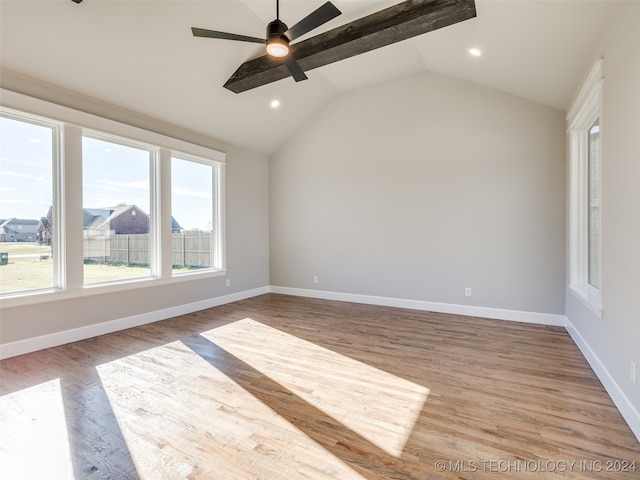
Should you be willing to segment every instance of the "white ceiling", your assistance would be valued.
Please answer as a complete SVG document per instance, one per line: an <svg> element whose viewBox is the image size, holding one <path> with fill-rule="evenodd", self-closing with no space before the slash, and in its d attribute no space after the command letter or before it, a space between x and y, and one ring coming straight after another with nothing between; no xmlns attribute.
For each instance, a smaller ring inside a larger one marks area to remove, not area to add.
<svg viewBox="0 0 640 480"><path fill-rule="evenodd" d="M297 84L290 78L236 95L221 87L241 63L262 53L260 45L192 37L191 26L261 37L267 23L275 18L275 0L173 0L85 0L78 5L69 0L0 0L0 65L11 70L265 154L274 153L304 121L340 93L426 71L458 77L560 109L566 109L619 2L611 1L562 1L476 0L477 18L307 72L309 80ZM311 33L316 34L399 2L395 1L331 0L344 14ZM280 18L291 26L320 5L325 0L281 0ZM479 59L467 54L470 47L479 47L484 53ZM276 98L282 102L278 109L271 109L269 103Z"/></svg>

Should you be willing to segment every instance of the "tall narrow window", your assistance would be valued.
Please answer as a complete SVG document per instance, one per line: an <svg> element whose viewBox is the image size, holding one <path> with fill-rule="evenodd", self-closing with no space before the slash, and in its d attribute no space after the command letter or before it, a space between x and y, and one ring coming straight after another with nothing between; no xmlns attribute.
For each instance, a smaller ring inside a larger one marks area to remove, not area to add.
<svg viewBox="0 0 640 480"><path fill-rule="evenodd" d="M21 118L3 114L0 118L0 293L4 293L49 288L54 286L54 266L52 257L54 196L53 191L53 169L56 158L55 139L55 128L25 117Z"/></svg>
<svg viewBox="0 0 640 480"><path fill-rule="evenodd" d="M117 281L129 278L150 276L151 242L150 236L151 214L150 208L151 202L150 176L152 151L109 139L84 136L82 145L83 153L83 221L84 277L85 283Z"/></svg>
<svg viewBox="0 0 640 480"><path fill-rule="evenodd" d="M216 261L216 247L218 243L218 237L215 199L216 167L208 163L173 157L171 164L172 251L173 274L187 272L195 269L210 268L220 268Z"/></svg>
<svg viewBox="0 0 640 480"><path fill-rule="evenodd" d="M590 128L588 134L588 247L588 284L597 289L600 287L600 197L600 124L598 119Z"/></svg>
<svg viewBox="0 0 640 480"><path fill-rule="evenodd" d="M569 234L570 292L589 308L597 317L602 317L602 300L601 296L602 282L601 270L602 266L601 249L601 167L603 162L601 144L601 138L604 129L601 120L600 103L603 80L603 61L599 60L593 67L568 112L567 119L570 148L570 206L569 213L570 227Z"/></svg>

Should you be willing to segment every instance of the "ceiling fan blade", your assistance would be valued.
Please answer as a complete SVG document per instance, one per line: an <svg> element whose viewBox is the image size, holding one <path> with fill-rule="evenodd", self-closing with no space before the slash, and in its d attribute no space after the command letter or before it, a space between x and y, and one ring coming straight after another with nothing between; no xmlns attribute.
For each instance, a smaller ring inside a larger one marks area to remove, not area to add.
<svg viewBox="0 0 640 480"><path fill-rule="evenodd" d="M296 82L307 80L308 78L296 60L290 55L285 59L285 64L287 68Z"/></svg>
<svg viewBox="0 0 640 480"><path fill-rule="evenodd" d="M260 38L241 35L209 30L200 28L192 27L192 32L194 36L198 37L215 38L219 39L240 41L256 43L265 44L266 40Z"/></svg>
<svg viewBox="0 0 640 480"><path fill-rule="evenodd" d="M314 11L306 17L290 28L283 34L291 41L305 34L331 20L341 14L341 11L329 1Z"/></svg>

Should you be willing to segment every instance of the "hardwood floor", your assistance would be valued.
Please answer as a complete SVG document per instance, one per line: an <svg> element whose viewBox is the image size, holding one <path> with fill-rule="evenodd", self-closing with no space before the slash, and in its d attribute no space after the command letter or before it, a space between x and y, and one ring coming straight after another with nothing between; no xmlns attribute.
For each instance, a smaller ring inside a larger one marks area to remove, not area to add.
<svg viewBox="0 0 640 480"><path fill-rule="evenodd" d="M203 479L226 480L331 479L467 479L640 478L640 445L568 334L562 328L269 294L176 318L9 359L0 362L0 477L10 479Z"/></svg>

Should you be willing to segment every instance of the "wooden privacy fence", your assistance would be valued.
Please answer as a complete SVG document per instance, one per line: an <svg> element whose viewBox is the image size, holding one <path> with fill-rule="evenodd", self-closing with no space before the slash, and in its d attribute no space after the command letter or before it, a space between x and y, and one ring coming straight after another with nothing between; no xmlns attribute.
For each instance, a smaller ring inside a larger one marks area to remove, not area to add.
<svg viewBox="0 0 640 480"><path fill-rule="evenodd" d="M84 236L84 255L85 261L110 264L132 264L149 265L150 241L148 234L138 234L136 235ZM172 262L173 266L192 267L208 267L213 265L212 251L213 247L213 234L209 232L192 232L183 234L177 233L172 234Z"/></svg>
<svg viewBox="0 0 640 480"><path fill-rule="evenodd" d="M176 266L191 267L189 266L200 267L204 267L213 266L213 258L212 254L213 248L213 233L209 232L195 232L186 234L172 234L172 264Z"/></svg>

